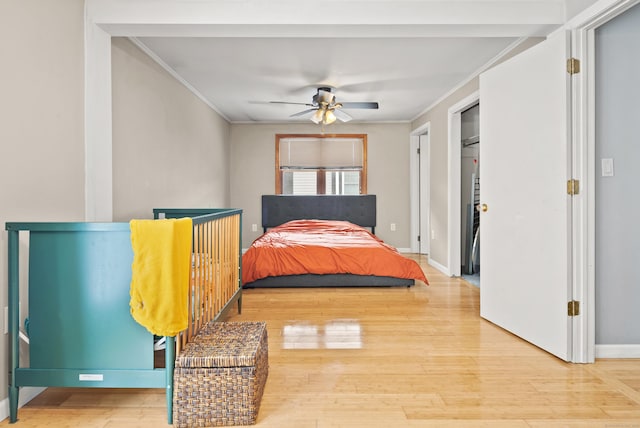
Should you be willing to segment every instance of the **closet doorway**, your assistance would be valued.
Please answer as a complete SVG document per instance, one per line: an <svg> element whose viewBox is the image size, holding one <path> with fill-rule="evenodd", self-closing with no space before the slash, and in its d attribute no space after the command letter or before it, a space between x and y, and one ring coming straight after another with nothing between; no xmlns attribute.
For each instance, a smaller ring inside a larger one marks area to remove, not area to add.
<svg viewBox="0 0 640 428"><path fill-rule="evenodd" d="M473 157L469 154L479 149L479 130L479 114L480 102L479 91L475 91L448 109L448 161L449 165L448 184L448 236L449 250L447 267L449 276L457 277L464 276L466 264L465 259L467 234L466 232L467 204L471 197L471 173L476 170L476 176L479 181L479 156ZM472 163L468 170L468 180L466 172L463 178L463 151L465 156L464 161ZM478 273L480 266L479 244L476 254ZM476 231L471 230L470 237L477 233L479 242L478 222L476 226ZM479 286L479 274L474 285ZM463 138L465 143L469 147L463 147ZM472 117L477 113L477 118ZM473 145L474 140L478 141Z"/></svg>
<svg viewBox="0 0 640 428"><path fill-rule="evenodd" d="M476 286L480 286L480 214L479 210L480 204L479 150L480 141L479 136L479 115L480 105L477 103L460 113L461 133L460 167L461 175L461 225L461 273L463 278Z"/></svg>

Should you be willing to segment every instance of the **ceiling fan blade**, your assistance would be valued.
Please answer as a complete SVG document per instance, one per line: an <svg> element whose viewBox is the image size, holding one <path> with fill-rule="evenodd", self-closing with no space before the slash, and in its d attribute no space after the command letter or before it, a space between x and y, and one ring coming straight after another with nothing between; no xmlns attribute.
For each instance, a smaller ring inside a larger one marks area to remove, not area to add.
<svg viewBox="0 0 640 428"><path fill-rule="evenodd" d="M302 105L312 107L314 107L314 104L306 103L289 102L281 101L270 101L269 103L277 104L281 104L298 105Z"/></svg>
<svg viewBox="0 0 640 428"><path fill-rule="evenodd" d="M349 109L349 108L354 109L378 109L380 105L376 102L341 102L342 106L342 108Z"/></svg>
<svg viewBox="0 0 640 428"><path fill-rule="evenodd" d="M316 110L318 109L316 108L311 108L291 115L288 117L298 117L307 114Z"/></svg>
<svg viewBox="0 0 640 428"><path fill-rule="evenodd" d="M343 122L347 122L353 119L352 118L349 114L348 114L337 108L333 110L333 112L337 119L338 119Z"/></svg>

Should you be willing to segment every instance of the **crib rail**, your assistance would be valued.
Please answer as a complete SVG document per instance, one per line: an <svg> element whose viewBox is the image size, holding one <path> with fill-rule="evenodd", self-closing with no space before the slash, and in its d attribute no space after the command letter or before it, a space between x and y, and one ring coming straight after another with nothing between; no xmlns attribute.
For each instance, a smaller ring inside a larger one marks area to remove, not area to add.
<svg viewBox="0 0 640 428"><path fill-rule="evenodd" d="M223 318L236 302L240 313L242 300L241 273L241 210L233 209L159 209L154 209L154 218L168 218L191 217L193 222L193 237L192 268L189 289L188 309L189 317L188 327L176 337L176 353L179 354L184 347L208 322Z"/></svg>
<svg viewBox="0 0 640 428"><path fill-rule="evenodd" d="M168 337L165 349L165 367L156 367L154 359L154 337L131 317L129 305L130 297L131 267L133 256L128 223L41 222L37 223L5 223L8 234L8 321L10 354L9 361L9 415L11 424L17 421L19 391L20 387L41 386L100 388L162 388L166 391L167 421L172 422L172 395L174 360L174 337ZM25 284L20 284L21 260L29 263ZM21 324L20 302L28 299L28 316ZM27 252L21 255L21 233ZM19 343L20 338L27 338L27 349ZM21 355L27 355L29 359L21 365Z"/></svg>
<svg viewBox="0 0 640 428"><path fill-rule="evenodd" d="M131 317L129 303L133 254L129 223L104 223L86 222L6 223L8 238L8 321L10 355L8 384L10 423L17 422L19 388L29 386L146 388L164 388L166 394L168 423L172 424L172 398L175 355L207 322L224 317L235 301L241 311L241 210L221 209L154 209L154 218L192 217L193 226L192 268L190 286L188 328L176 337L166 337L165 367L156 367L154 356L154 336ZM19 338L22 333L20 318L20 301L28 298L29 315L24 324L28 341L29 360L27 366L22 366ZM24 285L20 284L20 233L28 241L23 259L28 262L28 279Z"/></svg>

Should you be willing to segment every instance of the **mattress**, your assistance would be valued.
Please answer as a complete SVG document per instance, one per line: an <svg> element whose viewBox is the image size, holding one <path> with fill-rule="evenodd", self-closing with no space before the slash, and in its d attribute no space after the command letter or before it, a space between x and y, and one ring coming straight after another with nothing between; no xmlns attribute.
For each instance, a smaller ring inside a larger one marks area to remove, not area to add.
<svg viewBox="0 0 640 428"><path fill-rule="evenodd" d="M419 265L414 261L402 255L392 246L387 244L364 228L345 221L305 219L290 221L271 229L255 240L243 256L242 279L245 286L262 279L302 275L355 275L363 277L382 277L424 281L428 285L428 281Z"/></svg>

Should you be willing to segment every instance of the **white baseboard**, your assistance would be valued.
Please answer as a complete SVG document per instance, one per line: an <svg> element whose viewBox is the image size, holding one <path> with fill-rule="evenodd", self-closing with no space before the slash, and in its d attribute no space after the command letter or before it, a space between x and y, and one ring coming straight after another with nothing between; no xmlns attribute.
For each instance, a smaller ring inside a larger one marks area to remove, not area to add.
<svg viewBox="0 0 640 428"><path fill-rule="evenodd" d="M412 253L412 252L410 248L397 248L398 252L403 253Z"/></svg>
<svg viewBox="0 0 640 428"><path fill-rule="evenodd" d="M599 345L595 344L595 358L608 358L615 359L636 358L640 358L640 345Z"/></svg>
<svg viewBox="0 0 640 428"><path fill-rule="evenodd" d="M46 389L45 387L22 387L19 391L18 408L22 407ZM9 399L8 397L0 402L0 420L3 420L9 417L10 413L9 404Z"/></svg>
<svg viewBox="0 0 640 428"><path fill-rule="evenodd" d="M429 258L428 262L430 266L431 266L438 270L444 274L448 276L452 276L451 275L448 268L442 265L430 258Z"/></svg>

